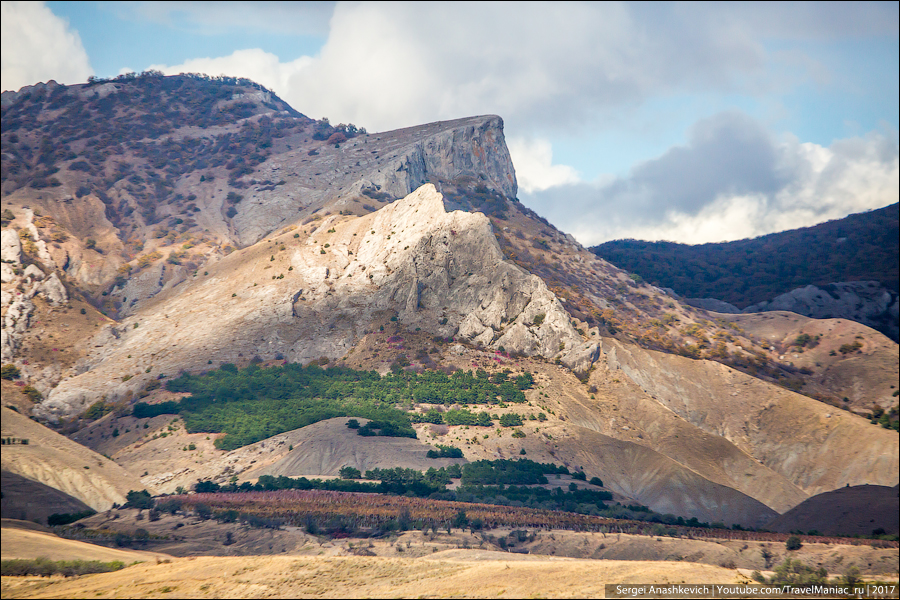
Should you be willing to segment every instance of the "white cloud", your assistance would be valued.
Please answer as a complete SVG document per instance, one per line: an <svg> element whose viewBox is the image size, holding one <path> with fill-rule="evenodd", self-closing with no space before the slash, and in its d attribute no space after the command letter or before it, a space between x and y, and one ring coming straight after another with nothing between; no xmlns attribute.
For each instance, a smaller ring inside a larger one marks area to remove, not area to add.
<svg viewBox="0 0 900 600"><path fill-rule="evenodd" d="M277 56L259 49L248 49L237 51L226 57L192 59L178 65L150 65L150 69L158 70L168 75L183 73L203 73L214 76L223 74L238 77L245 77L263 85L281 95L286 88L291 77L307 68L314 60L309 57L302 57L290 62L282 63Z"/></svg>
<svg viewBox="0 0 900 600"><path fill-rule="evenodd" d="M569 3L470 3L365 3L339 3L332 12L328 39L318 55L286 63L261 50L243 50L226 57L193 60L173 67L154 66L167 73L190 71L245 76L268 86L300 112L379 131L478 114L502 115L524 200L586 244L624 236L697 242L734 239L808 225L897 201L897 143L887 135L845 140L826 147L778 138L760 123L739 112L723 113L696 123L687 144L634 167L630 176L587 184L571 166L554 164L549 140L561 134L573 139L633 121L636 108L647 100L726 93L750 99L793 88L801 79L826 84L833 74L800 50L767 52L763 42L775 39L841 39L896 33L895 4L852 5L758 4L747 7L669 4Z"/></svg>
<svg viewBox="0 0 900 600"><path fill-rule="evenodd" d="M376 131L477 114L501 114L508 124L544 125L562 128L585 127L593 118L629 108L655 92L676 90L684 86L733 87L741 74L762 70L763 54L759 46L743 35L722 35L712 28L684 33L663 21L636 24L632 7L616 3L523 3L517 4L461 3L340 3L333 9L327 41L319 54L300 70L274 59L265 61L258 74L246 69L260 63L235 61L212 65L185 62L208 69L242 66L245 72L227 72L261 80L277 68L282 85L272 87L284 99L303 113L361 125ZM170 2L143 8L163 19L173 19L177 9ZM216 18L231 23L243 9L252 23L259 23L258 15L241 5ZM281 19L289 20L293 5L277 6ZM187 17L196 20L199 9L188 3ZM328 14L330 3L318 6L318 14ZM673 15L688 24L689 17ZM166 73L178 67L160 68Z"/></svg>
<svg viewBox="0 0 900 600"><path fill-rule="evenodd" d="M507 139L508 148L515 167L519 190L527 194L542 191L552 187L579 182L580 178L577 172L572 166L553 164L552 144L547 140L539 139L528 139L513 137Z"/></svg>
<svg viewBox="0 0 900 600"><path fill-rule="evenodd" d="M693 26L691 17L663 7L663 18L646 19L635 6L616 3L519 3L512 9L509 3L366 3L340 3L333 9L327 41L318 55L286 63L261 50L242 50L226 57L197 59L173 66L152 65L165 73L192 71L248 77L269 87L300 112L317 118L326 117L379 131L478 114L497 114L503 116L511 140L541 133L544 140L554 132L587 134L605 121L620 119L647 97L682 89L734 88L740 75L762 71L764 52L749 36ZM552 164L548 149L537 143L521 143L512 149L523 192L573 182L577 176L573 168ZM168 3L149 5L147 9L161 11L162 18L171 18L177 7ZM673 18L684 28L668 23Z"/></svg>
<svg viewBox="0 0 900 600"><path fill-rule="evenodd" d="M622 238L702 243L734 240L813 225L853 213L880 208L900 201L900 166L896 132L839 140L827 147L790 138L781 142L743 114L727 113L697 123L688 145L671 149L658 158L636 166L629 176L604 183L582 183L557 186L522 196L523 202L587 245Z"/></svg>
<svg viewBox="0 0 900 600"><path fill-rule="evenodd" d="M60 83L70 84L84 82L93 72L88 57L77 32L71 29L66 21L58 17L42 2L11 2L3 1L0 10L0 25L2 54L0 74L0 82L3 90L17 90L24 86L53 79Z"/></svg>

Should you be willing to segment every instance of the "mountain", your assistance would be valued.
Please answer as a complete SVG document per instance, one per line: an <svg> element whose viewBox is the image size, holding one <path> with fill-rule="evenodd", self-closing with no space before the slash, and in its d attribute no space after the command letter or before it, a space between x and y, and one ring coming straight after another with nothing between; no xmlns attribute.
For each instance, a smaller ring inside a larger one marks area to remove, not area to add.
<svg viewBox="0 0 900 600"><path fill-rule="evenodd" d="M815 318L848 318L877 329L897 341L900 334L900 319L898 315L900 284L900 205L894 205L813 226L734 242L696 245L632 240L616 240L592 247L595 254L659 286L671 289L694 305L718 312L752 312L787 310Z"/></svg>
<svg viewBox="0 0 900 600"><path fill-rule="evenodd" d="M896 534L900 529L900 498L897 487L863 485L863 486L845 487L814 496L782 515L765 527L772 531L787 532L816 530L826 535L869 535L879 529L888 534Z"/></svg>
<svg viewBox="0 0 900 600"><path fill-rule="evenodd" d="M440 444L461 449L465 461L527 458L599 477L621 507L639 502L658 512L706 521L759 527L815 494L847 485L897 485L897 432L869 422L870 413L896 423L897 344L862 324L847 328L839 320L755 322L698 309L602 260L521 204L500 118L491 114L372 134L359 127L307 119L262 87L245 80L148 73L73 86L39 85L3 96L3 324L4 400L112 460L153 490L172 492L204 478L216 483L247 481L267 472L331 475L342 465L383 465L362 448L418 466L449 464L420 456ZM420 440L401 444L362 445L350 430L320 434L330 418L375 416L374 410ZM442 423L444 411L466 409L513 427ZM354 397L347 381L392 381L395 389ZM316 397L298 405L288 381L305 381ZM489 383L505 391L474 393Z"/></svg>

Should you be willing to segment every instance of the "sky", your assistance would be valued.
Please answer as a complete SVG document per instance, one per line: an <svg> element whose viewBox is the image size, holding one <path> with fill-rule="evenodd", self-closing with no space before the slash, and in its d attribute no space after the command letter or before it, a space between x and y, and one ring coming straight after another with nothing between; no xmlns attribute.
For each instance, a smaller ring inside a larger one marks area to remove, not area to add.
<svg viewBox="0 0 900 600"><path fill-rule="evenodd" d="M11 90L51 79L67 84L151 69L248 77L268 87L303 114L381 131L480 114L500 114L518 180L519 200L586 245L622 238L701 243L735 240L815 224L899 202L898 133L900 53L898 3L723 3L411 2L2 2L2 89Z"/></svg>

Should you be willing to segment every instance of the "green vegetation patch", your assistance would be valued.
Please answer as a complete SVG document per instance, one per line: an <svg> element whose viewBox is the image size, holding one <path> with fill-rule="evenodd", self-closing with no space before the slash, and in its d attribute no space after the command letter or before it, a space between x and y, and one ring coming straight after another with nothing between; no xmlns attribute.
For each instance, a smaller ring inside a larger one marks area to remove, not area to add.
<svg viewBox="0 0 900 600"><path fill-rule="evenodd" d="M0 575L5 576L40 576L63 575L67 577L79 575L117 571L128 566L121 561L114 561L108 562L79 560L61 561L54 561L41 557L34 559L10 559L0 561Z"/></svg>
<svg viewBox="0 0 900 600"><path fill-rule="evenodd" d="M440 372L410 373L401 371L381 377L377 372L335 367L324 369L314 363L305 367L293 364L262 369L254 363L241 370L232 364L224 364L220 368L201 374L184 374L166 383L168 391L191 394L178 402L170 401L157 404L137 403L132 410L135 417L147 418L163 414L180 414L188 432L226 433L214 443L219 449L232 450L284 432L336 417L355 417L369 419L369 423L357 429L358 435L376 435L416 438L411 420L420 417L399 409L395 405L416 402L436 404L468 403L489 404L526 401L523 392L534 384L530 373L511 379L507 371L491 376L480 370L476 372L457 371L451 375ZM487 413L473 413L466 409L435 414L449 424L491 425Z"/></svg>

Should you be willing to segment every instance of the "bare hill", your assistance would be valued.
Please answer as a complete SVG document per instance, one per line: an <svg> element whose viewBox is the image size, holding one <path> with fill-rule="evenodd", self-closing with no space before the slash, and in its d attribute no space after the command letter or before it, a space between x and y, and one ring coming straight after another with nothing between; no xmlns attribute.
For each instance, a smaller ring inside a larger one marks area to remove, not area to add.
<svg viewBox="0 0 900 600"><path fill-rule="evenodd" d="M805 396L776 387L717 363L705 361L691 361L684 358L625 346L613 341L607 346L604 339L605 358L612 369L619 369L652 397L677 415L706 432L725 438L759 462L783 476L810 495L844 486L871 483L892 486L898 483L897 467L900 449L896 432L872 425L865 419L829 406Z"/></svg>
<svg viewBox="0 0 900 600"><path fill-rule="evenodd" d="M797 531L817 531L824 535L838 535L842 536L869 535L880 529L884 533L896 535L900 529L900 498L897 486L891 487L871 485L848 486L814 496L781 515L766 525L766 529L786 533Z"/></svg>
<svg viewBox="0 0 900 600"><path fill-rule="evenodd" d="M39 482L76 498L95 510L106 510L114 503L124 503L126 493L130 490L145 489L139 479L114 462L59 434L7 408L1 407L3 437L14 437L28 440L28 444L13 444L4 446L2 454L2 470Z"/></svg>
<svg viewBox="0 0 900 600"><path fill-rule="evenodd" d="M293 449L277 462L259 469L251 469L243 474L244 479L266 475L295 477L304 476L336 476L342 466L350 466L364 472L371 469L401 467L421 471L467 462L463 459L429 458L425 455L433 447L414 439L390 437L365 437L357 435L355 431L346 427L347 418L337 418L319 422L296 431L292 438ZM367 419L359 419L360 424L365 424Z"/></svg>
<svg viewBox="0 0 900 600"><path fill-rule="evenodd" d="M105 562L121 561L126 564L172 558L162 553L104 547L80 541L61 538L51 533L30 530L12 526L4 520L2 552L2 559L31 559L43 557L53 560L96 560Z"/></svg>
<svg viewBox="0 0 900 600"><path fill-rule="evenodd" d="M35 481L4 470L0 474L0 486L2 486L3 494L0 500L0 515L5 519L16 519L26 521L38 520L43 523L47 523L47 517L53 514L78 513L91 510L89 506L77 499L56 489Z"/></svg>

